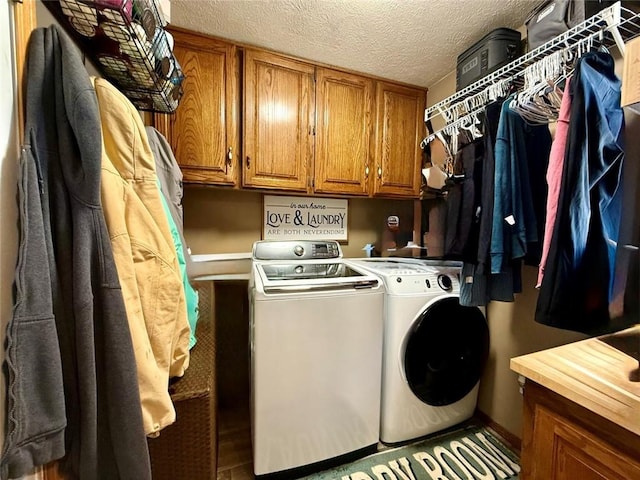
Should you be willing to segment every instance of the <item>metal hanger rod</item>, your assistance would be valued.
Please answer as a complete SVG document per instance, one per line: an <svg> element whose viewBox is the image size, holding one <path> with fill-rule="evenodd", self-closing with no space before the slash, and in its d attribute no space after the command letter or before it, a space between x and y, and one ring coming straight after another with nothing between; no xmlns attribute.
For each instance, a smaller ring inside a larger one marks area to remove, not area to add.
<svg viewBox="0 0 640 480"><path fill-rule="evenodd" d="M574 49L583 44L586 39L593 38L597 35L604 35L603 43L611 46L616 45L620 51L624 54L624 43L640 34L640 14L634 12L621 6L621 2L616 2L578 25L479 80L425 110L424 121L431 120L437 116L441 116L447 121L466 114L465 104L477 105L480 98L486 94L485 90L496 82L519 82L525 68L554 52L561 50Z"/></svg>

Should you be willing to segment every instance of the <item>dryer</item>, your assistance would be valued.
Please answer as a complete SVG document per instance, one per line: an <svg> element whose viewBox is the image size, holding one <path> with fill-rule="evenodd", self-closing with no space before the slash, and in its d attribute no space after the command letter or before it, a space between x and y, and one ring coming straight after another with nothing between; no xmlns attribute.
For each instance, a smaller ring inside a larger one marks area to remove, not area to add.
<svg viewBox="0 0 640 480"><path fill-rule="evenodd" d="M469 419L476 408L480 377L489 354L489 331L483 308L461 306L459 302L459 287L460 263L388 258L351 259L352 264L366 269L382 278L385 284L382 385L380 439L383 443L393 444L421 437L447 428Z"/></svg>

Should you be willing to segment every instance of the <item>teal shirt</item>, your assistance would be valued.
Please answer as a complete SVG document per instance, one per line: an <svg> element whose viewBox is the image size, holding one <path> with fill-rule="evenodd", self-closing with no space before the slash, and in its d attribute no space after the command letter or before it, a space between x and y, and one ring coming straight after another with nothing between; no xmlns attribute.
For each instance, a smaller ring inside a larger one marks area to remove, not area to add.
<svg viewBox="0 0 640 480"><path fill-rule="evenodd" d="M198 317L198 293L191 285L188 279L183 247L179 232L171 214L168 203L162 190L160 182L157 181L164 212L167 218L176 252L185 293L188 321L190 328L190 333L189 350L196 344L196 325Z"/></svg>

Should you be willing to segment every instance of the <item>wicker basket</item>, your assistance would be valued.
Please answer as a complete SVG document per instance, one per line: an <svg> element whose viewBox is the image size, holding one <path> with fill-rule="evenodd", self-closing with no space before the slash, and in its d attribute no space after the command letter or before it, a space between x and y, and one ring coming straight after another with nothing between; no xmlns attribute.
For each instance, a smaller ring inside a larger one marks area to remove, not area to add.
<svg viewBox="0 0 640 480"><path fill-rule="evenodd" d="M153 480L210 480L216 478L217 462L217 438L215 376L215 331L211 306L213 294L211 282L198 283L199 303L200 310L196 333L197 342L191 351L190 365L184 376L173 383L170 388L172 398L176 411L176 422L162 430L159 437L148 439L153 476Z"/></svg>

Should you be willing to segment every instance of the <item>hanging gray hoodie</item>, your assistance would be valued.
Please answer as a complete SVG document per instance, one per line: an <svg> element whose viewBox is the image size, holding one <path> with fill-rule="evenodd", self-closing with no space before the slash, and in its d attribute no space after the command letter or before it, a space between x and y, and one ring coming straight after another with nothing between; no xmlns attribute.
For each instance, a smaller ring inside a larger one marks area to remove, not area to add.
<svg viewBox="0 0 640 480"><path fill-rule="evenodd" d="M150 462L142 421L134 354L123 300L100 201L101 155L101 128L96 96L78 50L65 32L55 25L33 31L28 50L26 138L22 157L21 214L21 237L18 267L16 271L16 307L8 328L7 365L9 371L8 426L2 461L2 474L19 477L35 466L57 458L64 453L63 470L70 478L115 480L120 479L151 480ZM64 451L61 446L64 428Z"/></svg>

